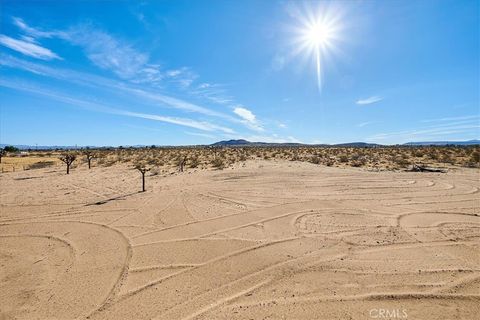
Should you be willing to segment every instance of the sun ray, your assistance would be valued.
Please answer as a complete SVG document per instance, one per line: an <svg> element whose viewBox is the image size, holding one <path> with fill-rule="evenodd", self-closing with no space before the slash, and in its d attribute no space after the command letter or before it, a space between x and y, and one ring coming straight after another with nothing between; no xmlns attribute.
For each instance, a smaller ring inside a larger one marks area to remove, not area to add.
<svg viewBox="0 0 480 320"><path fill-rule="evenodd" d="M292 54L296 55L302 53L308 58L312 60L315 66L317 81L317 86L320 93L322 91L323 83L322 75L325 71L325 61L328 55L335 51L335 43L339 38L339 32L341 28L340 19L340 15L338 11L328 7L324 7L314 11L310 8L305 8L305 10L295 10L295 18L299 20L299 25L295 29L295 38L294 43L295 47Z"/></svg>

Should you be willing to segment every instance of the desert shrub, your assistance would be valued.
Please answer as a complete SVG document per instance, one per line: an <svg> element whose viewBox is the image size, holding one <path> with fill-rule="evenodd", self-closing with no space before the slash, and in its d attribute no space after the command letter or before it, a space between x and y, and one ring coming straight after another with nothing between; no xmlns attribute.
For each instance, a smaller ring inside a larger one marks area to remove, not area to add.
<svg viewBox="0 0 480 320"><path fill-rule="evenodd" d="M351 166L356 167L360 167L365 166L366 162L366 160L364 156L356 158L353 162L352 160Z"/></svg>
<svg viewBox="0 0 480 320"><path fill-rule="evenodd" d="M451 155L449 154L443 154L440 159L441 162L445 163L454 164L455 162Z"/></svg>
<svg viewBox="0 0 480 320"><path fill-rule="evenodd" d="M35 163L34 163L28 166L27 169L28 170L33 169L37 169L46 168L55 165L55 162L53 161L40 161Z"/></svg>
<svg viewBox="0 0 480 320"><path fill-rule="evenodd" d="M293 161L299 161L300 159L300 157L299 157L297 152L294 152L292 155L290 160Z"/></svg>
<svg viewBox="0 0 480 320"><path fill-rule="evenodd" d="M480 152L478 151L474 151L470 154L470 158L471 162L478 164L476 165L480 164Z"/></svg>
<svg viewBox="0 0 480 320"><path fill-rule="evenodd" d="M420 150L414 150L412 153L413 156L419 158L423 157L424 156L424 152L423 151L419 149Z"/></svg>
<svg viewBox="0 0 480 320"><path fill-rule="evenodd" d="M159 175L161 172L162 171L158 168L155 168L150 171L151 172L150 175L153 176Z"/></svg>
<svg viewBox="0 0 480 320"><path fill-rule="evenodd" d="M350 160L352 161L356 161L360 158L360 154L354 153L352 155L351 153Z"/></svg>
<svg viewBox="0 0 480 320"><path fill-rule="evenodd" d="M437 150L431 149L428 154L429 158L433 160L438 160L439 157L436 151Z"/></svg>
<svg viewBox="0 0 480 320"><path fill-rule="evenodd" d="M348 156L343 154L339 156L339 160L341 163L345 163L349 161Z"/></svg>
<svg viewBox="0 0 480 320"><path fill-rule="evenodd" d="M215 168L219 169L223 169L225 167L224 160L220 158L216 158L211 161L212 166Z"/></svg>
<svg viewBox="0 0 480 320"><path fill-rule="evenodd" d="M194 156L196 157L191 158L190 162L189 164L190 168L196 168L200 165L200 161L199 161L198 157Z"/></svg>
<svg viewBox="0 0 480 320"><path fill-rule="evenodd" d="M322 157L320 156L313 156L312 158L311 156L310 162L314 164L321 164L322 162Z"/></svg>
<svg viewBox="0 0 480 320"><path fill-rule="evenodd" d="M401 167L405 167L409 165L411 163L403 157L399 156L400 157L395 158L393 162L396 164Z"/></svg>

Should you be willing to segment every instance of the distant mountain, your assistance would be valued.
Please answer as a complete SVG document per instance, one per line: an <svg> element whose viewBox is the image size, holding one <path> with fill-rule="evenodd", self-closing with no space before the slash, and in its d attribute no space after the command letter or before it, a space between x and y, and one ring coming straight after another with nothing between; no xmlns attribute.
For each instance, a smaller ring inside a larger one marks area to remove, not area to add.
<svg viewBox="0 0 480 320"><path fill-rule="evenodd" d="M419 142L409 142L404 144L404 145L415 146L424 146L433 145L437 146L448 145L480 145L480 140L470 140L468 141L439 141Z"/></svg>
<svg viewBox="0 0 480 320"><path fill-rule="evenodd" d="M328 146L332 147L336 146L343 147L371 147L378 146L380 145L369 143L361 142L357 142L338 144L331 145L327 144L316 144L314 145L298 143L279 143L257 142L252 142L242 139L238 139L236 140L230 140L220 141L213 144L210 146L313 146L322 147L322 146L326 147Z"/></svg>
<svg viewBox="0 0 480 320"><path fill-rule="evenodd" d="M257 142L252 142L242 139L231 139L233 140L229 140L221 141L211 144L211 146L300 146L303 144L297 143L279 143Z"/></svg>
<svg viewBox="0 0 480 320"><path fill-rule="evenodd" d="M211 144L211 146L243 146L255 144L251 142L243 139L236 139L238 140L233 139L231 140L227 140L221 141Z"/></svg>
<svg viewBox="0 0 480 320"><path fill-rule="evenodd" d="M372 143L358 142L353 142L349 143L344 143L331 145L329 146L344 147L375 147L380 146L382 145Z"/></svg>
<svg viewBox="0 0 480 320"><path fill-rule="evenodd" d="M310 145L312 144L290 143L278 143L256 142L251 142L247 140L241 139L236 140L230 140L220 141L212 144L211 146L305 146L328 147L353 147L357 148L368 147L380 147L385 145L372 143L360 142L354 142L335 144L318 144ZM435 145L439 146L446 145L480 145L480 140L471 140L467 141L443 141L421 142L411 142L403 144L405 146L422 146Z"/></svg>

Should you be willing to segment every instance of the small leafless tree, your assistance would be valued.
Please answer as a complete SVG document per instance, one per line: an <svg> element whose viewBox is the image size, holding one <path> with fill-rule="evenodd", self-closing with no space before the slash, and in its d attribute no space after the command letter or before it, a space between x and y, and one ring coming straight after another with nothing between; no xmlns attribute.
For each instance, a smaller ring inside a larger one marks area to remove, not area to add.
<svg viewBox="0 0 480 320"><path fill-rule="evenodd" d="M146 166L141 164L139 165L138 165L134 168L137 169L142 175L142 192L145 192L145 173L151 170L149 169L151 168L146 168Z"/></svg>
<svg viewBox="0 0 480 320"><path fill-rule="evenodd" d="M187 159L188 158L184 157L180 160L179 165L179 172L183 172L184 171L184 167L186 163Z"/></svg>
<svg viewBox="0 0 480 320"><path fill-rule="evenodd" d="M92 151L88 150L84 152L84 154L86 157L88 163L88 167L90 170L91 166L91 160L96 158L96 156Z"/></svg>
<svg viewBox="0 0 480 320"><path fill-rule="evenodd" d="M4 149L0 149L0 164L2 160L2 157L6 155L6 151Z"/></svg>
<svg viewBox="0 0 480 320"><path fill-rule="evenodd" d="M66 164L67 168L67 174L69 174L71 164L75 161L76 157L76 155L72 154L63 154L59 159Z"/></svg>

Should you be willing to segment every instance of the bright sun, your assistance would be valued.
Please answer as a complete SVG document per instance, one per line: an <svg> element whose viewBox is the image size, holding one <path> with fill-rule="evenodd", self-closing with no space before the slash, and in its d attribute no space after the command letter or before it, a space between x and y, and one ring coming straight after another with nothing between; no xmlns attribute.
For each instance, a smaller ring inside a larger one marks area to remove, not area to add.
<svg viewBox="0 0 480 320"><path fill-rule="evenodd" d="M316 10L305 7L304 10L294 10L294 16L300 24L294 28L296 36L293 43L294 47L293 55L303 53L304 57L311 61L315 62L318 89L321 93L322 87L322 74L324 71L324 65L329 55L333 54L338 49L335 44L338 42L341 29L342 29L342 11L335 8L326 6L328 7L320 7Z"/></svg>
<svg viewBox="0 0 480 320"><path fill-rule="evenodd" d="M305 31L305 40L311 45L315 47L324 47L328 45L332 37L332 31L329 27L324 24L318 22L309 26Z"/></svg>

